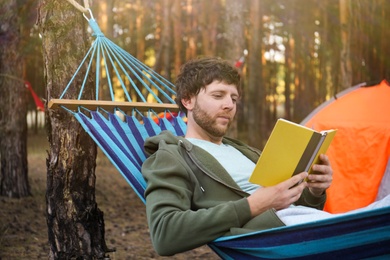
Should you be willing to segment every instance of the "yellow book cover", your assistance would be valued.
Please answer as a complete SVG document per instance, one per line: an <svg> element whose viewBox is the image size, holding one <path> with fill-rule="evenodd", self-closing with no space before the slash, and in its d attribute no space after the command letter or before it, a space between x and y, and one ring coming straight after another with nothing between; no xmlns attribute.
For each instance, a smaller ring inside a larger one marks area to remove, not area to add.
<svg viewBox="0 0 390 260"><path fill-rule="evenodd" d="M252 174L249 180L251 182L265 187L275 185L290 178L294 175L304 171L311 173L311 166L319 161L319 155L326 152L337 130L330 130L318 132L312 129L289 121L284 119L278 119L264 148Z"/></svg>

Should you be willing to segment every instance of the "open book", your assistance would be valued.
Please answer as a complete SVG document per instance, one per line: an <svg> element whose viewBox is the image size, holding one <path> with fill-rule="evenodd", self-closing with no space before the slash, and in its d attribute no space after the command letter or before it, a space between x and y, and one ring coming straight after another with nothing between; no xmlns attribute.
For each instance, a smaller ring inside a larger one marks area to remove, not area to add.
<svg viewBox="0 0 390 260"><path fill-rule="evenodd" d="M311 166L319 162L319 155L326 152L337 130L329 130L319 132L309 128L289 121L284 119L278 119L265 146L261 155L249 180L250 182L264 186L270 186L275 185L283 181L288 179L294 175L304 171L310 174L312 171Z"/></svg>

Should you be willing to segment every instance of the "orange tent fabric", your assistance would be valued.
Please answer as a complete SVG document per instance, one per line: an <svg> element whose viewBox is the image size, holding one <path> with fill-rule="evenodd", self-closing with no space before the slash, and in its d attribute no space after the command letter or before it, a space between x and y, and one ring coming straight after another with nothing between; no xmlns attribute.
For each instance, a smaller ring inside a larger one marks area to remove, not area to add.
<svg viewBox="0 0 390 260"><path fill-rule="evenodd" d="M355 87L340 93L339 97L333 99L325 103L306 118L301 124L320 130L338 128L335 138L328 150L327 154L330 158L332 167L334 171L333 182L327 192L328 198L325 206L325 210L332 213L340 213L366 206L374 201L377 195L378 189L390 157L390 87L387 81L383 80L380 84L368 87Z"/></svg>

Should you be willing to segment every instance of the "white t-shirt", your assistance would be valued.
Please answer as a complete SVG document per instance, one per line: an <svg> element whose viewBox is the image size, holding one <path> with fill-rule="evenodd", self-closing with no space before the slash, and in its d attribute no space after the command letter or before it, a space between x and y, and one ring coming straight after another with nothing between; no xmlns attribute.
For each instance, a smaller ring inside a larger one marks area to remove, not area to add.
<svg viewBox="0 0 390 260"><path fill-rule="evenodd" d="M251 194L261 186L248 182L249 178L254 169L255 164L245 156L239 151L230 145L224 144L219 145L208 141L192 138L186 138L193 144L200 147L208 152L215 157L218 161L226 170L230 174L233 179L239 186L242 190Z"/></svg>

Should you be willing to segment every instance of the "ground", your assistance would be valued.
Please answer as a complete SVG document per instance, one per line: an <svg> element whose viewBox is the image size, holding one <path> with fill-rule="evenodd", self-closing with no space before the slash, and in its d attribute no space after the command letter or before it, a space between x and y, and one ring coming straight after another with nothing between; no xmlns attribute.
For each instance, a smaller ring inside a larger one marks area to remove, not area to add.
<svg viewBox="0 0 390 260"><path fill-rule="evenodd" d="M205 246L170 257L161 257L156 254L151 244L147 226L144 205L108 159L99 152L96 171L96 201L100 210L104 212L106 242L109 248L114 248L115 252L109 254L111 259L219 259L212 250ZM30 134L28 138L28 150L29 182L33 196L20 199L13 199L0 197L0 260L18 259L48 259L48 243L45 211L46 167L45 161L47 156L48 144L44 134Z"/></svg>

